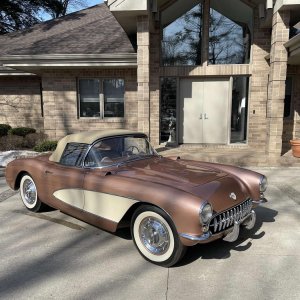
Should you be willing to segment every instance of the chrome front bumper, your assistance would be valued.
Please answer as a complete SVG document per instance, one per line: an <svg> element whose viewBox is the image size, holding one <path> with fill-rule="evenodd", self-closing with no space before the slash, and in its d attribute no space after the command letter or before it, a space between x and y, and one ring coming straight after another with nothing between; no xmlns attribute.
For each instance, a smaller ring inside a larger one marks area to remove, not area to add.
<svg viewBox="0 0 300 300"><path fill-rule="evenodd" d="M217 234L213 234L209 231L201 235L197 236L181 233L179 236L197 243L206 241L210 239L221 235L222 236L226 236L222 239L229 242L233 242L236 241L239 235L240 227L241 224L245 225L246 229L251 229L254 227L256 220L256 214L254 210L252 210L247 216L242 219L238 221L234 221L234 226L222 232Z"/></svg>
<svg viewBox="0 0 300 300"><path fill-rule="evenodd" d="M237 240L239 235L240 229L240 225L244 225L246 229L251 229L255 226L256 218L256 214L254 210L251 210L246 216L242 217L239 214L239 218L235 218L231 227L215 234L214 234L210 231L206 232L201 235L197 236L184 233L180 233L180 237L187 239L196 243L202 243L210 240L214 240L218 238L222 238L223 236L223 240L230 242L233 242ZM262 204L268 202L262 193L261 196L259 200L251 200L252 204L257 205Z"/></svg>

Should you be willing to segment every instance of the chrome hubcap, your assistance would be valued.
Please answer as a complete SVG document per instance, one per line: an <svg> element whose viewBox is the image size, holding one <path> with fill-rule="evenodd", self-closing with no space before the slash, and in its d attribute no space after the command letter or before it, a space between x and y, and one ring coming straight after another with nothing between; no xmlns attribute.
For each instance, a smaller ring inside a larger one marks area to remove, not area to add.
<svg viewBox="0 0 300 300"><path fill-rule="evenodd" d="M34 184L31 180L27 179L24 182L23 187L23 191L24 199L28 204L33 205L36 200L36 188Z"/></svg>
<svg viewBox="0 0 300 300"><path fill-rule="evenodd" d="M161 255L167 252L170 244L170 240L168 231L165 225L159 220L153 217L148 217L142 220L140 224L139 231L141 241L147 250L151 253L157 255Z"/></svg>

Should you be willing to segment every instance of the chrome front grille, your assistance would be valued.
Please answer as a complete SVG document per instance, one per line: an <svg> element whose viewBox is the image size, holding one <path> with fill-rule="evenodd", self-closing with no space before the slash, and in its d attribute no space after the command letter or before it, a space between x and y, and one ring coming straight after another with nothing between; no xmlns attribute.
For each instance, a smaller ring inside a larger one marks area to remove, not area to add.
<svg viewBox="0 0 300 300"><path fill-rule="evenodd" d="M214 216L210 222L209 228L213 235L214 234L224 231L234 225L234 221L239 221L241 220L251 212L252 207L252 203L251 199L247 199L247 200L240 204L228 210L218 214Z"/></svg>

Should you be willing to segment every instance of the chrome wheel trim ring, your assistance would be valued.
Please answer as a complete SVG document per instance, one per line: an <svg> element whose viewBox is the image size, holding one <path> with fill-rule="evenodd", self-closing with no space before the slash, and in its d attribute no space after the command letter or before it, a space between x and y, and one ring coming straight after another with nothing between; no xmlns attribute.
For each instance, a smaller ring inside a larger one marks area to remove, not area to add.
<svg viewBox="0 0 300 300"><path fill-rule="evenodd" d="M33 180L30 176L26 175L22 177L21 184L21 197L23 202L26 207L31 209L34 208L37 202L37 193L36 186Z"/></svg>
<svg viewBox="0 0 300 300"><path fill-rule="evenodd" d="M139 237L143 244L146 249L151 253L155 255L161 255L166 253L169 247L170 240L169 239L169 234L167 229L165 225L156 218L152 217L147 217L142 220L139 227Z"/></svg>
<svg viewBox="0 0 300 300"><path fill-rule="evenodd" d="M168 260L173 254L175 245L174 238L172 230L166 220L160 215L154 212L150 211L145 211L138 215L135 221L133 231L134 238L137 246L141 253L150 260L156 262L162 262ZM144 230L142 227L146 225Z"/></svg>

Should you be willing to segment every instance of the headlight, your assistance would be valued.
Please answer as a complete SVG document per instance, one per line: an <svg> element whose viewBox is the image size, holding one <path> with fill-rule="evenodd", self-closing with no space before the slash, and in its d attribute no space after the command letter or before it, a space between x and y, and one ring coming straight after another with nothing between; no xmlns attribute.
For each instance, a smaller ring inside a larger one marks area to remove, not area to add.
<svg viewBox="0 0 300 300"><path fill-rule="evenodd" d="M260 180L259 186L260 190L260 192L265 192L267 188L268 183L267 182L267 178L264 176L262 176Z"/></svg>
<svg viewBox="0 0 300 300"><path fill-rule="evenodd" d="M212 206L208 203L205 203L200 209L199 215L201 224L203 225L207 223L211 219L213 212Z"/></svg>

